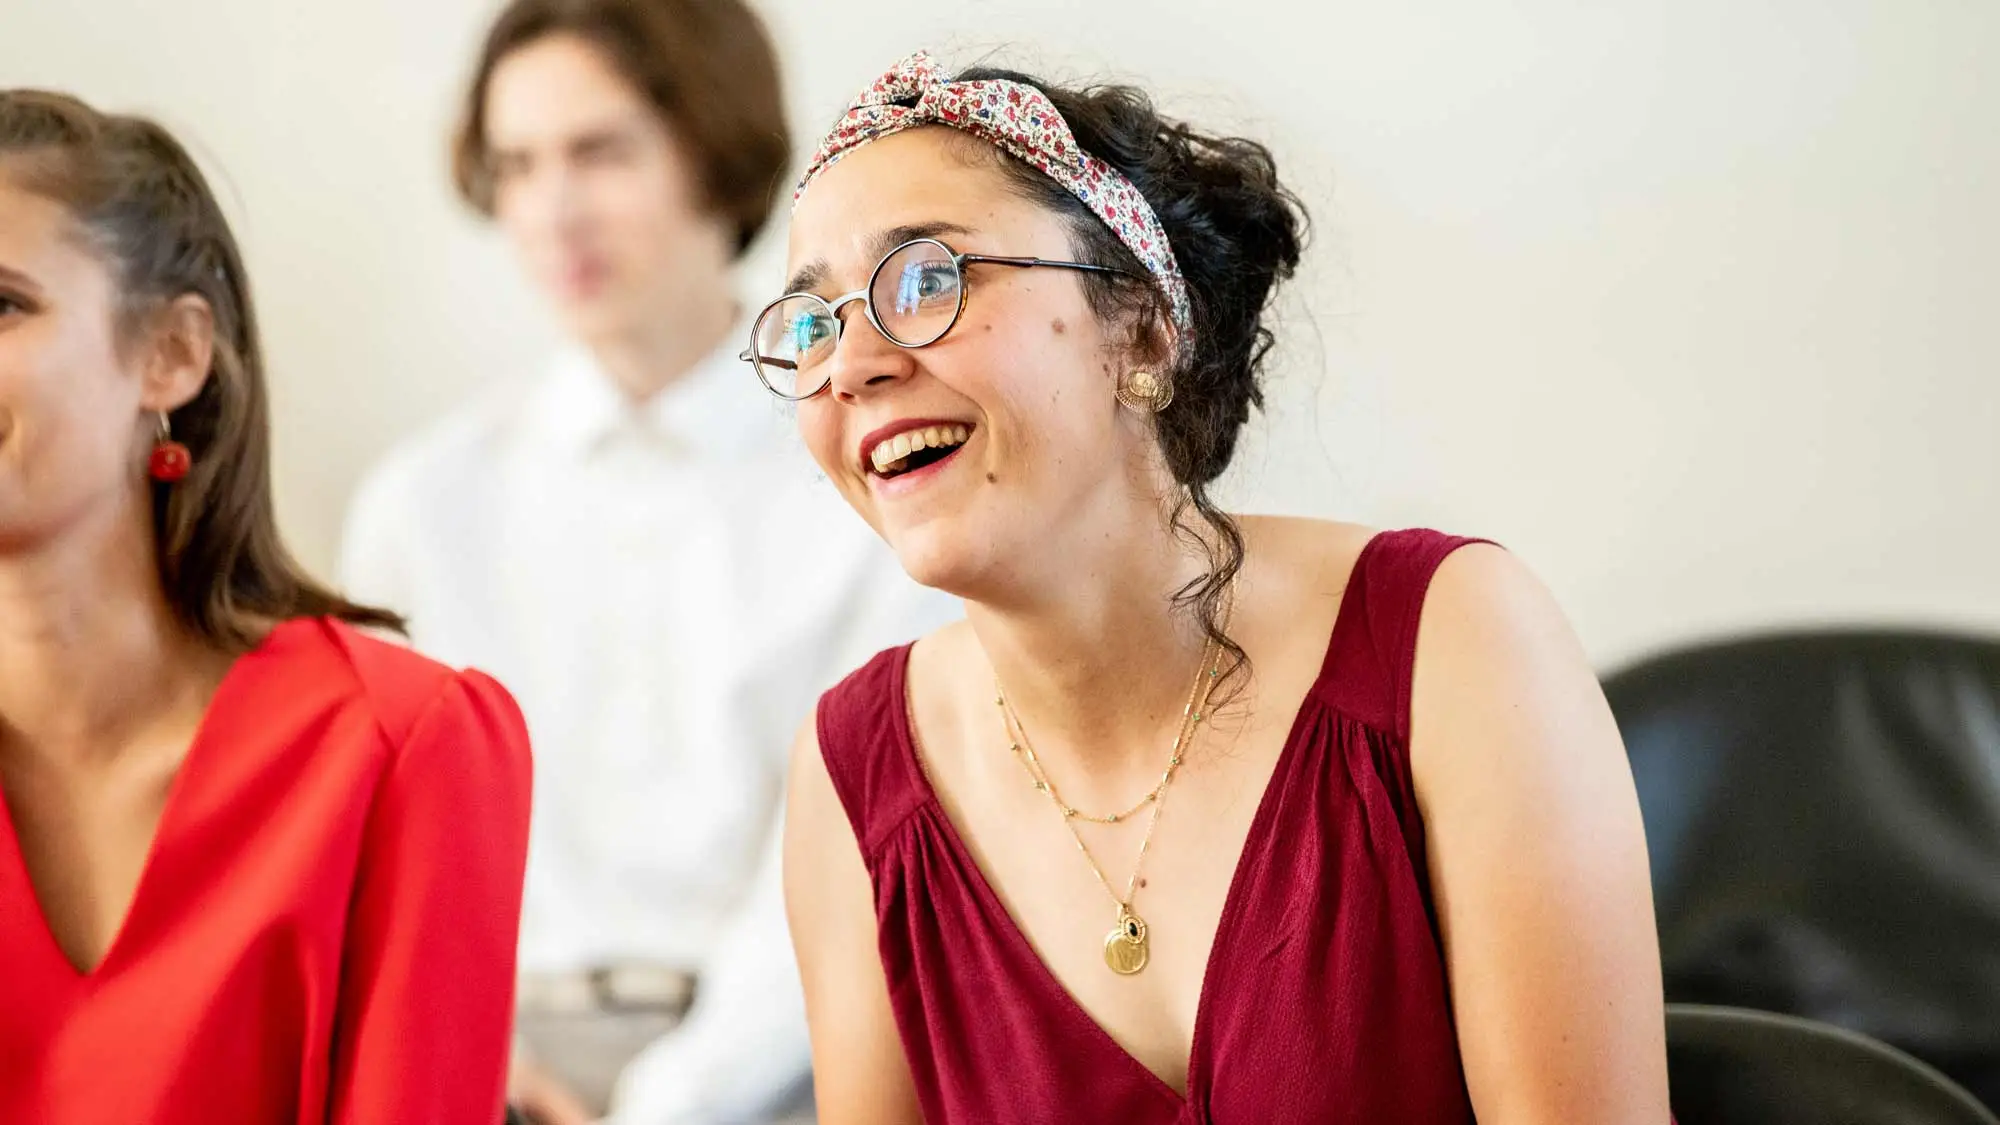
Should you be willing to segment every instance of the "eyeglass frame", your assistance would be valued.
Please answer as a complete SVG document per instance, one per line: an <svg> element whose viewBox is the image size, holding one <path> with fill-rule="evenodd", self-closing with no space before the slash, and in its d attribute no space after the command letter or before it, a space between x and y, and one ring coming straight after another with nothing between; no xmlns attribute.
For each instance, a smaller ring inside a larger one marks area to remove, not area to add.
<svg viewBox="0 0 2000 1125"><path fill-rule="evenodd" d="M1144 281L1149 279L1126 269L1089 263L1037 258L960 253L939 238L926 236L907 240L884 253L861 289L829 300L812 293L800 291L784 294L767 303L752 321L750 345L739 354L738 360L751 364L761 384L776 397L787 402L803 402L822 394L831 386L831 372L825 375L819 385L806 394L792 395L778 391L764 374L762 361L756 355L758 334L765 317L786 301L805 297L824 306L835 326L833 346L837 348L847 325L840 310L859 299L869 323L885 341L905 350L915 350L935 344L951 331L963 314L968 288L965 266L969 264L996 264L1021 268L1048 267L1114 275ZM892 258L921 243L936 246L948 256L960 280L957 303L946 325L928 340L913 344L899 341L883 327L870 295L881 273Z"/></svg>

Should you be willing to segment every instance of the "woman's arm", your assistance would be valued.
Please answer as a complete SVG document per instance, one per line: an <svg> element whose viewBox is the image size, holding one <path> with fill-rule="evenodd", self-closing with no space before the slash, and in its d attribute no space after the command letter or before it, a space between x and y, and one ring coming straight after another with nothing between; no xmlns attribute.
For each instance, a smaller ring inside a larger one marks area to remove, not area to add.
<svg viewBox="0 0 2000 1125"><path fill-rule="evenodd" d="M366 825L343 954L333 1057L332 1125L378 1125L385 1122L500 1122L510 1040L517 943L529 817L530 757L523 719L503 689L484 676L469 672L451 679L408 736L381 784Z"/></svg>
<svg viewBox="0 0 2000 1125"><path fill-rule="evenodd" d="M1549 593L1514 557L1491 546L1470 546L1449 556L1434 580L1419 626L1411 731L1412 769L1427 831L1429 867L1446 953L1460 1046L1472 1099L1481 1125L1662 1125L1669 1121L1661 976L1642 821L1621 739L1586 657Z"/></svg>
<svg viewBox="0 0 2000 1125"><path fill-rule="evenodd" d="M799 963L811 1040L818 1119L821 1125L922 1125L901 1040L895 1024L878 951L872 889L858 845L830 779L817 741L816 716L809 716L794 744L784 847L784 878L788 918Z"/></svg>

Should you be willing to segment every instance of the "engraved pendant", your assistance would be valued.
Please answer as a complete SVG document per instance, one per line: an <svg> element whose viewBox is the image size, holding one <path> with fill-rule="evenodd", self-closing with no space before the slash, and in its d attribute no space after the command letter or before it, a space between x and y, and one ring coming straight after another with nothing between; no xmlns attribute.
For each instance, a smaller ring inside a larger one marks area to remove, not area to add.
<svg viewBox="0 0 2000 1125"><path fill-rule="evenodd" d="M1121 907L1116 924L1104 941L1104 955L1107 966L1114 972L1123 975L1134 975L1143 970L1149 962L1148 928L1145 922L1127 908Z"/></svg>

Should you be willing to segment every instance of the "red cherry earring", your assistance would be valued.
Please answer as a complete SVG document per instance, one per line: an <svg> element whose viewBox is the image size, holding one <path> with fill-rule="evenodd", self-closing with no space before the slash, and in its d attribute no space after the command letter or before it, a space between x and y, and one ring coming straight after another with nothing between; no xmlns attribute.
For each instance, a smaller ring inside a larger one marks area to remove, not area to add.
<svg viewBox="0 0 2000 1125"><path fill-rule="evenodd" d="M192 468L192 456L187 446L172 439L170 421L167 413L163 411L159 413L159 436L149 458L148 471L151 479L164 484L174 484L184 479Z"/></svg>

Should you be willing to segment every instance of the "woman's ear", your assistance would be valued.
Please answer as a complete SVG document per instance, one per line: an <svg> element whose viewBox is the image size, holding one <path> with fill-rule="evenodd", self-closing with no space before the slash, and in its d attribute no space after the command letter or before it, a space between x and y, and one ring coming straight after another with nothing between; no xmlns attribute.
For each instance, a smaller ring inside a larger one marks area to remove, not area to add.
<svg viewBox="0 0 2000 1125"><path fill-rule="evenodd" d="M204 297L188 293L167 304L152 320L143 370L142 407L151 412L171 412L197 397L210 375L213 362L215 322L213 310Z"/></svg>

